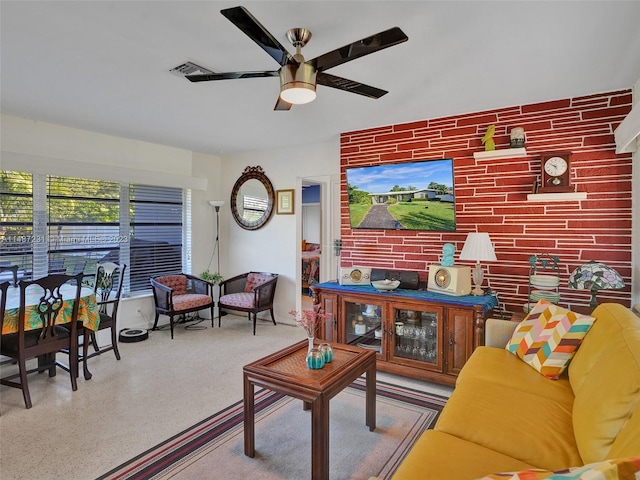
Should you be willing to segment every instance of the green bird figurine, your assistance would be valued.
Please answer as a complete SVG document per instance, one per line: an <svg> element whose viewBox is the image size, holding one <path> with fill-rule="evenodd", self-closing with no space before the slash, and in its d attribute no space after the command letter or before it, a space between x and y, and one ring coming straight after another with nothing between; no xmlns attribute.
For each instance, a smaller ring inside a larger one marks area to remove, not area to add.
<svg viewBox="0 0 640 480"><path fill-rule="evenodd" d="M482 143L485 147L485 151L491 151L495 150L495 143L493 139L493 135L495 134L495 124L494 126L493 124L488 127L486 132L482 139Z"/></svg>

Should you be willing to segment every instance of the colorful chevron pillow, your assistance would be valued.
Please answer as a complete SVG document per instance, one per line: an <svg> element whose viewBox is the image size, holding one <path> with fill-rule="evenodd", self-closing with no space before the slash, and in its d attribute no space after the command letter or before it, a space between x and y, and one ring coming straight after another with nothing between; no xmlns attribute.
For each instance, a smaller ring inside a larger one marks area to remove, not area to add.
<svg viewBox="0 0 640 480"><path fill-rule="evenodd" d="M595 321L594 317L579 314L568 310L541 299L529 313L525 320L521 322L514 332L506 348L546 377L552 379L558 379L569 363L583 339Z"/></svg>
<svg viewBox="0 0 640 480"><path fill-rule="evenodd" d="M554 471L535 469L524 470L519 472L509 472L493 474L483 477L477 480L537 480L541 479L556 480L634 480L640 478L640 457L629 457L625 458L608 460L583 466Z"/></svg>

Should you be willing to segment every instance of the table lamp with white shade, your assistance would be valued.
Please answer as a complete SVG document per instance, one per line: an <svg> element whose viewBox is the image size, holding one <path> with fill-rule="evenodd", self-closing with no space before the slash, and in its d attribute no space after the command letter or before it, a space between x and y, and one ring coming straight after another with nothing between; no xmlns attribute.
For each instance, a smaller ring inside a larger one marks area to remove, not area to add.
<svg viewBox="0 0 640 480"><path fill-rule="evenodd" d="M460 260L469 260L476 261L476 264L472 271L472 276L474 284L474 288L471 293L474 295L483 295L484 293L481 287L484 279L484 271L480 263L482 261L497 261L496 255L488 233L484 232L470 232L467 237L459 257Z"/></svg>

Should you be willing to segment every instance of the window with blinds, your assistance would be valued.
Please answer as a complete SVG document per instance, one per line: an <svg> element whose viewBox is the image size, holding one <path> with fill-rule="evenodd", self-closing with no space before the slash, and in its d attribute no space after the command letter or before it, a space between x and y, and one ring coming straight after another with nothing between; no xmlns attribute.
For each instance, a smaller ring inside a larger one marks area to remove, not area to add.
<svg viewBox="0 0 640 480"><path fill-rule="evenodd" d="M0 171L0 265L18 265L20 276L31 275L33 268L33 246L35 242L44 241L44 239L35 238L33 227L33 198L32 177L30 173L20 172ZM5 280L3 272L0 281L8 280L10 275Z"/></svg>
<svg viewBox="0 0 640 480"><path fill-rule="evenodd" d="M188 193L179 188L129 184L101 180L0 171L2 183L0 187L0 263L19 265L21 278L37 278L50 273L63 272L69 274L83 272L90 277L94 273L96 263L110 261L128 265L124 288L127 293L150 289L149 278L155 275L191 271L188 265L183 266L183 260L188 258L183 238L190 239L190 233L183 230L191 224L182 221L189 206Z"/></svg>
<svg viewBox="0 0 640 480"><path fill-rule="evenodd" d="M120 243L127 241L126 237L119 237L119 218L120 188L119 183L114 182L48 175L47 180L47 191L48 269L49 273L59 273L76 274L82 272L95 273L95 262L109 260L120 263L118 252Z"/></svg>
<svg viewBox="0 0 640 480"><path fill-rule="evenodd" d="M130 251L131 264L130 273L131 290L140 290L149 288L149 278L159 272L167 274L182 272L182 240L183 194L181 189L176 188L139 185L130 185L130 208L131 212L130 225L131 238Z"/></svg>

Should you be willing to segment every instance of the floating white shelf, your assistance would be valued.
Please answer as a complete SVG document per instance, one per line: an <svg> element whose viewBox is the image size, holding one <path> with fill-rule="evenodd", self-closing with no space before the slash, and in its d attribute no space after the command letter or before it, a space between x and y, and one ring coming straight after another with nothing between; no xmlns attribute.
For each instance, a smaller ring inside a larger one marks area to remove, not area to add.
<svg viewBox="0 0 640 480"><path fill-rule="evenodd" d="M583 200L587 198L586 192L567 192L565 193L550 193L528 194L527 199L528 201L549 202L556 202L576 200Z"/></svg>
<svg viewBox="0 0 640 480"><path fill-rule="evenodd" d="M526 156L526 147L520 148L510 148L488 151L474 152L474 158L477 160L481 159L486 160L504 158L518 158Z"/></svg>

